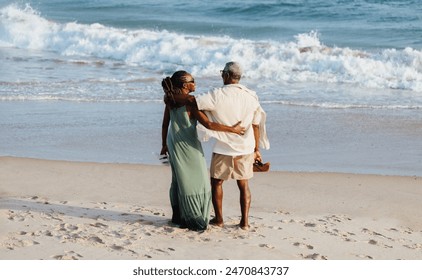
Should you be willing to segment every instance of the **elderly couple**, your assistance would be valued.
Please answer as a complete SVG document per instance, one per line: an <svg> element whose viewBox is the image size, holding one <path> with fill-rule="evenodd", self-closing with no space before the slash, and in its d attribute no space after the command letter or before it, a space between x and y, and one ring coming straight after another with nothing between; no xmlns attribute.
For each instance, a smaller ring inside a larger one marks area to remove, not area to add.
<svg viewBox="0 0 422 280"><path fill-rule="evenodd" d="M183 71L177 71L170 77L165 78L162 83L165 94L165 108L162 126L162 146L161 155L168 154L172 172L172 180L170 190L170 199L173 213L172 222L184 228L199 231L205 230L208 224L224 227L222 210L223 192L223 182L231 178L236 180L240 193L241 220L239 226L243 229L249 229L248 219L251 197L248 180L253 177L253 164L255 160L261 161L260 147L269 148L269 144L265 134L265 114L260 105L256 93L239 83L242 73L240 65L235 62L229 62L221 72L224 86L213 90L203 95L195 97L189 94L195 91L195 81L190 73ZM205 141L210 137L217 138L213 151L210 169L210 181L203 151L199 138ZM211 196L215 214L214 218L209 221Z"/></svg>

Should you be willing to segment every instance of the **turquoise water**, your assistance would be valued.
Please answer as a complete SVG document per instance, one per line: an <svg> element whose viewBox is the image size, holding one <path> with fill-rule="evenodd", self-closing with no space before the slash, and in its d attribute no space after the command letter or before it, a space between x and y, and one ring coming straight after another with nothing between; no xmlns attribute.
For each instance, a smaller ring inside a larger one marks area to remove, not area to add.
<svg viewBox="0 0 422 280"><path fill-rule="evenodd" d="M257 91L264 108L269 113L269 130L272 149L266 154L276 170L334 171L421 175L422 165L422 7L418 1L316 1L147 1L8 1L0 0L0 155L10 155L93 161L156 163L154 153L159 151L160 136L162 101L161 78L183 68L195 76L198 94L220 85L219 71L227 61L236 60L242 64L245 72L242 82Z"/></svg>
<svg viewBox="0 0 422 280"><path fill-rule="evenodd" d="M166 30L173 32L195 35L216 36L226 36L237 38L287 41L297 34L308 33L313 30L320 32L326 45L334 46L358 48L394 48L401 49L407 47L420 49L422 37L422 8L419 1L391 1L357 0L350 1L338 0L311 0L283 1L271 0L253 1L249 0L235 1L165 1L161 0L137 1L92 1L69 1L3 1L3 7L11 3L28 3L45 18L62 23L77 22L84 24L98 23L111 27L133 29Z"/></svg>

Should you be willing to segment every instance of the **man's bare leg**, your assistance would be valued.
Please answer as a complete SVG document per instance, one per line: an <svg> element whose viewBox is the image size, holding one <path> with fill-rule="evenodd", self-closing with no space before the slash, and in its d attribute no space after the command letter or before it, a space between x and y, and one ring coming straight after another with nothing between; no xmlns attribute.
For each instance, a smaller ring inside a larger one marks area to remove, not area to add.
<svg viewBox="0 0 422 280"><path fill-rule="evenodd" d="M249 221L248 223L249 210L251 202L251 194L248 183L248 180L237 180L237 184L240 192L240 201L241 213L242 217L239 225L242 229L246 230L249 229Z"/></svg>
<svg viewBox="0 0 422 280"><path fill-rule="evenodd" d="M219 179L211 178L212 196L212 201L214 209L215 214L214 218L210 220L210 224L222 227L224 226L222 210L223 196L223 188L222 188L224 180Z"/></svg>

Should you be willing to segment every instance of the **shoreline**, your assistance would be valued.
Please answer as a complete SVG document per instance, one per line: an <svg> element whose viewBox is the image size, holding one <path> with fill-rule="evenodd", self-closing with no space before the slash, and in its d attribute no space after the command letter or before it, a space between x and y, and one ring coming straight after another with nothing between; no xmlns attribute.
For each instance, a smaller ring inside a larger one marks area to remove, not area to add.
<svg viewBox="0 0 422 280"><path fill-rule="evenodd" d="M267 115L267 130L271 145L271 150L262 150L263 160L271 162L272 170L299 172L330 172L414 176L422 176L421 152L422 148L422 131L420 127L421 112L415 111L326 109L286 106L275 104L264 104ZM161 148L161 125L163 105L159 103L78 103L61 101L47 102L28 101L20 102L0 102L0 125L3 129L0 134L0 148L2 156L41 158L53 160L66 160L88 162L150 164L159 164L157 156ZM213 141L202 143L208 166L211 158Z"/></svg>
<svg viewBox="0 0 422 280"><path fill-rule="evenodd" d="M54 162L70 163L79 164L89 164L110 165L125 166L123 165L134 166L167 167L159 161L158 156L155 162L120 162L106 161L108 160L101 161L89 160L69 159L65 159L45 157L28 156L6 155L0 155L0 159L15 159ZM360 176L358 175L367 176L394 177L401 177L422 178L422 175L415 174L415 175L389 173L365 172L340 171L332 170L324 170L296 169L293 168L289 169L274 169L271 161L269 156L266 154L264 162L270 161L271 165L269 173L304 174L334 174L345 175ZM203 147L205 156L211 155L212 151L211 147ZM211 159L206 158L208 167L209 165L209 160ZM264 150L261 154L269 152Z"/></svg>
<svg viewBox="0 0 422 280"><path fill-rule="evenodd" d="M234 180L225 181L223 208L225 220L225 228L211 226L202 234L175 227L169 223L171 211L168 195L171 174L170 167L138 164L114 164L60 161L7 157L0 157L0 220L2 224L0 231L0 259L126 259L289 259L294 260L309 259L348 260L367 259L392 260L399 259L422 260L422 222L419 217L422 212L422 198L421 177L330 173L281 172L257 173L250 182L252 197L250 216L251 229L247 232L238 228L239 216L238 191Z"/></svg>

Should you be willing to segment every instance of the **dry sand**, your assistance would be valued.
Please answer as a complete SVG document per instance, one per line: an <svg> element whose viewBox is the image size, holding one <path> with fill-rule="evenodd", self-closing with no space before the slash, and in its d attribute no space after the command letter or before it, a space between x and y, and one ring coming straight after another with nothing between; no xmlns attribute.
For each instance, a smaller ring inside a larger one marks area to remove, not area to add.
<svg viewBox="0 0 422 280"><path fill-rule="evenodd" d="M233 179L224 184L224 206L225 228L211 226L202 234L179 228L169 224L171 213L168 196L168 191L171 175L170 167L127 164L111 164L68 162L6 157L0 157L0 259L8 260L69 259L97 260L174 259L184 260L253 259L263 260L270 259L300 260L305 259L352 260L365 259L394 260L399 259L422 260L422 177L412 177L319 173L295 173L279 172L259 173L251 180L252 202L250 214L251 229L247 232L238 228L239 216L238 190Z"/></svg>

